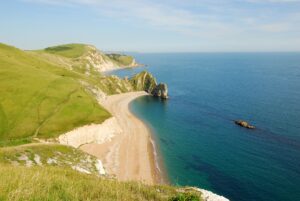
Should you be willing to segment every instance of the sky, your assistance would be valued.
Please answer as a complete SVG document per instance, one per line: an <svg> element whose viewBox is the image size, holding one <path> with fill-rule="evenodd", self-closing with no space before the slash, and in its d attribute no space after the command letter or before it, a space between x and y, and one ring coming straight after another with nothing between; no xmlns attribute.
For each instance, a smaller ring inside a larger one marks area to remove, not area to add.
<svg viewBox="0 0 300 201"><path fill-rule="evenodd" d="M100 49L106 51L162 52L241 52L300 51L300 0L0 0L0 42L12 45L24 49L39 49L54 45L72 43L84 43L94 45Z"/></svg>

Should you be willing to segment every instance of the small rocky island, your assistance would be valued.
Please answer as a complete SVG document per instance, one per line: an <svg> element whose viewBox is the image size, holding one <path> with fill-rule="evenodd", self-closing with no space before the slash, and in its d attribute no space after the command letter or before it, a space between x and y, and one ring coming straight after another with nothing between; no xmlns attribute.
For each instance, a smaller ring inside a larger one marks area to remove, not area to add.
<svg viewBox="0 0 300 201"><path fill-rule="evenodd" d="M253 129L256 127L252 125L251 125L247 122L243 120L237 120L233 121L236 122L234 123L242 127L249 129Z"/></svg>

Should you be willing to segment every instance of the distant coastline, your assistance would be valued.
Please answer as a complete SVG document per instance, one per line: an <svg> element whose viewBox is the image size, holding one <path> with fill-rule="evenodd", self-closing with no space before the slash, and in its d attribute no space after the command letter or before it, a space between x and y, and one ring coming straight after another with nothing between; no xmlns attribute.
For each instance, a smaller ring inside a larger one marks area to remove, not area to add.
<svg viewBox="0 0 300 201"><path fill-rule="evenodd" d="M116 66L112 68L103 70L104 71L101 71L102 74L107 75L112 75L112 72L119 70L128 69L130 69L142 67L146 67L148 65L137 63L132 65L126 66Z"/></svg>

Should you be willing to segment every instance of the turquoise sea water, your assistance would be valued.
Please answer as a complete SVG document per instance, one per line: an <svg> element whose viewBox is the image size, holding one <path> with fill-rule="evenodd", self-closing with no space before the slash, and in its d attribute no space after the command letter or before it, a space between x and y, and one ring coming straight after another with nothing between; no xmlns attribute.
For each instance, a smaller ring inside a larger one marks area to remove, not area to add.
<svg viewBox="0 0 300 201"><path fill-rule="evenodd" d="M181 185L192 185L207 189L224 196L234 201L300 201L300 53L195 53L191 54L139 54L135 55L138 61L148 65L147 69L156 76L158 81L168 83L170 99L166 101L161 101L152 97L142 97L132 102L131 107L132 111L152 128L171 183ZM256 126L257 130L248 130L237 126L232 122L236 119L244 119ZM118 71L113 73L122 76L131 75L146 68L137 68Z"/></svg>

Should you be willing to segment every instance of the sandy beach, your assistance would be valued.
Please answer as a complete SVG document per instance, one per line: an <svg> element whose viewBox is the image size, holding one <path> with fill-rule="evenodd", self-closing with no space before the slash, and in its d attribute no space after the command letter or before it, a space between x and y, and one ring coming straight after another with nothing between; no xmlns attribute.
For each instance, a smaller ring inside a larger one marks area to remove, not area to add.
<svg viewBox="0 0 300 201"><path fill-rule="evenodd" d="M146 92L131 92L129 93L121 94L109 96L104 100L101 103L114 117L121 130L108 140L101 143L91 143L83 145L79 148L88 153L93 155L102 160L106 172L111 175L115 175L120 180L138 180L150 184L157 183L159 180L159 176L156 170L154 156L153 147L151 141L151 134L145 124L131 113L129 109L129 103L136 98L141 96L148 95Z"/></svg>

